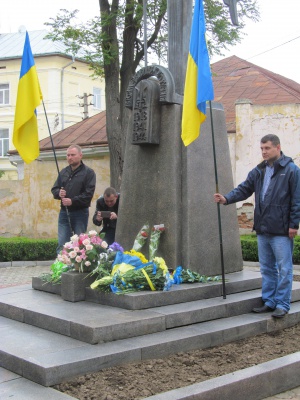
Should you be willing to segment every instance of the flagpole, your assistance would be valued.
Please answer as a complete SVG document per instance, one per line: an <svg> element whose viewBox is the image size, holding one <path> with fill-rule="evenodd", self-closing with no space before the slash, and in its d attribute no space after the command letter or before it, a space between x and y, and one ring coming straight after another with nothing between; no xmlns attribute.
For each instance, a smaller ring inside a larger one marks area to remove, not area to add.
<svg viewBox="0 0 300 400"><path fill-rule="evenodd" d="M222 230L221 221L220 208L220 204L218 203L217 202L218 220L219 233L220 249L221 263L222 277L223 299L226 299L226 295L225 276L224 260L223 249ZM212 135L213 155L214 163L215 179L216 189L216 193L219 193L218 182L217 163L216 159L215 142L214 133L212 105L211 99L209 102L210 110L211 127Z"/></svg>
<svg viewBox="0 0 300 400"><path fill-rule="evenodd" d="M44 111L45 115L48 128L48 130L51 142L52 148L54 155L55 160L58 173L59 175L59 168L57 159L55 150L52 136L49 123L48 120L47 113L45 107L44 101L42 100Z"/></svg>
<svg viewBox="0 0 300 400"><path fill-rule="evenodd" d="M55 160L58 174L58 176L60 172L56 155L54 144L52 136L50 127L46 110L45 105L43 99L42 102L46 119L49 134L51 142L52 148L54 155ZM69 211L67 206L65 206L65 208L69 225L69 226L73 236L74 235L74 231L72 227Z"/></svg>

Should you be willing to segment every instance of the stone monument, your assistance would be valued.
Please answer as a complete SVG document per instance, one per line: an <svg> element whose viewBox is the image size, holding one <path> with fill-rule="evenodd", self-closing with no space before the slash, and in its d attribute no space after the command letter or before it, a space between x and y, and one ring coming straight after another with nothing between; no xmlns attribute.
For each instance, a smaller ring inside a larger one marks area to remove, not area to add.
<svg viewBox="0 0 300 400"><path fill-rule="evenodd" d="M166 230L161 237L158 255L164 258L169 268L173 269L180 265L206 275L221 275L221 258L217 206L213 200L213 195L216 191L215 174L212 145L212 125L214 132L219 181L219 191L224 194L233 188L233 183L224 111L221 104L212 102L212 110L208 106L206 122L201 125L201 135L186 148L181 141L181 124L183 93L192 14L192 0L168 0L169 42L168 69L157 65L147 66L136 73L132 78L127 91L126 105L131 111L131 115L126 140L124 166L121 189L121 195L116 236L116 240L127 250L131 249L137 233L146 222L151 226L164 223ZM243 265L236 209L232 207L221 207L222 239L225 273L240 271ZM147 245L142 250L147 257ZM213 126L209 114L212 113Z"/></svg>

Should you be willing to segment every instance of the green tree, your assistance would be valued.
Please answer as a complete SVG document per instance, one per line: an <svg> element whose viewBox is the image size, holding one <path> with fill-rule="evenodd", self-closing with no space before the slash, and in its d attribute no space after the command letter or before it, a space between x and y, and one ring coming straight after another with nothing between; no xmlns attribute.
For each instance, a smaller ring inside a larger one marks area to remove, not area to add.
<svg viewBox="0 0 300 400"><path fill-rule="evenodd" d="M45 24L51 28L48 37L65 43L74 55L80 49L85 51L85 58L90 65L94 75L104 77L105 83L106 111L106 125L110 156L111 185L118 189L120 188L123 165L123 155L128 117L128 112L124 105L128 84L144 57L143 0L99 0L99 15L83 24L76 23L76 15L79 10L71 11L62 9L58 15ZM238 2L238 8L239 26L233 26L230 21L229 10L221 0L205 0L204 4L206 16L208 46L211 54L222 54L222 50L241 41L246 19L258 20L259 16L256 0L244 0ZM147 0L147 53L156 55L161 63L166 63L167 47L167 0Z"/></svg>

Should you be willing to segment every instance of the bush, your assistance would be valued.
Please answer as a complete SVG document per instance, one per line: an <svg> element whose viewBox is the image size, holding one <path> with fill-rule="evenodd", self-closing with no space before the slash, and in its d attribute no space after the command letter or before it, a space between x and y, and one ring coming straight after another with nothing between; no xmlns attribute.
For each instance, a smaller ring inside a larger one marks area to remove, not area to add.
<svg viewBox="0 0 300 400"><path fill-rule="evenodd" d="M0 262L11 261L17 261L52 260L56 258L56 249L58 244L57 239L31 239L23 237L5 238L0 238ZM257 236L254 234L250 235L242 235L241 238L242 255L244 261L251 261L258 262ZM300 264L300 236L296 236L294 243L294 249L293 260L294 264Z"/></svg>
<svg viewBox="0 0 300 400"><path fill-rule="evenodd" d="M0 262L13 261L17 261L52 260L56 258L56 249L58 244L57 239L31 239L23 237L17 237L13 238L0 238Z"/></svg>
<svg viewBox="0 0 300 400"><path fill-rule="evenodd" d="M241 238L242 254L244 262L245 261L258 261L257 235L253 234L254 235L242 235ZM296 236L294 242L293 263L296 264L300 265L300 236Z"/></svg>

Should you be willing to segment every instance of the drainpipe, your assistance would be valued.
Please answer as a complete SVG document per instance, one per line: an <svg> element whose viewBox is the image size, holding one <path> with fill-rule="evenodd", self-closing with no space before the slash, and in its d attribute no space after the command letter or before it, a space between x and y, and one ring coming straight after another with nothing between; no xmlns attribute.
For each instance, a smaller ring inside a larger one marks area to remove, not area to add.
<svg viewBox="0 0 300 400"><path fill-rule="evenodd" d="M64 128L64 92L63 88L64 80L64 72L65 68L66 68L75 62L75 58L76 57L72 56L72 61L67 64L66 65L62 67L61 72L61 130L65 129Z"/></svg>

